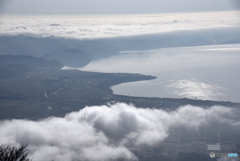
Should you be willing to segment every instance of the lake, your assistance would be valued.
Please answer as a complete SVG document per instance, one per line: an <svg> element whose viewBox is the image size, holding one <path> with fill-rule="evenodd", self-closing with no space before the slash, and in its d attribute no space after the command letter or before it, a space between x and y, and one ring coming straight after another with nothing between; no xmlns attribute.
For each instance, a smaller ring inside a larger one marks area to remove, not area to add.
<svg viewBox="0 0 240 161"><path fill-rule="evenodd" d="M134 96L153 97L184 98L184 97L188 98L206 100L227 101L240 102L240 71L240 44L233 44L229 45L219 45L203 46L185 47L167 48L147 50L137 51L122 51L117 55L111 57L93 61L86 66L79 69L87 71L107 72L136 73L155 76L158 78L156 79L148 81L142 81L121 84L111 87L115 94Z"/></svg>

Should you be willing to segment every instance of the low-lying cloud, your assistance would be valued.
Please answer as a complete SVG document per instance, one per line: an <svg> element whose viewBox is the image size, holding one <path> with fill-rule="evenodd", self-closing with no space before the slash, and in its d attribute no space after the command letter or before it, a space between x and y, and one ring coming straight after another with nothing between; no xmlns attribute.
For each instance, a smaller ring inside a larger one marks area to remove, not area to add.
<svg viewBox="0 0 240 161"><path fill-rule="evenodd" d="M81 39L102 38L108 37L129 36L138 35L151 34L184 30L190 30L203 29L227 27L239 27L240 24L239 19L239 11L232 11L230 12L208 12L194 13L162 14L140 15L120 15L114 16L110 15L96 16L52 16L2 16L0 22L0 34L15 35L23 34L32 35L37 35L41 37L49 37L51 36L60 37Z"/></svg>
<svg viewBox="0 0 240 161"><path fill-rule="evenodd" d="M36 161L46 160L70 161L75 160L81 160L102 161L123 159L126 160L138 160L137 156L130 150L143 145L152 146L160 144L168 135L169 130L175 127L184 127L197 130L200 126L214 124L224 124L234 126L240 126L239 118L240 114L239 110L232 108L217 106L205 109L189 105L180 107L175 111L168 112L160 109L149 109L137 108L132 105L128 105L123 103L106 106L99 106L87 107L77 112L68 113L64 118L52 117L38 121L22 120L8 120L0 122L0 144L13 144L18 145L23 144L27 144L30 152L30 156Z"/></svg>

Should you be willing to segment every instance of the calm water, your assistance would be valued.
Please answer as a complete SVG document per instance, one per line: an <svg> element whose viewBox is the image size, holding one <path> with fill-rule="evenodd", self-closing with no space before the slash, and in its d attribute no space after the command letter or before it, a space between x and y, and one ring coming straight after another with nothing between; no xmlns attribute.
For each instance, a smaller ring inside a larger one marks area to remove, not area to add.
<svg viewBox="0 0 240 161"><path fill-rule="evenodd" d="M112 72L116 72L139 73L149 75L157 76L157 79L148 81L142 81L122 84L112 87L115 94L135 96L158 97L181 98L185 97L189 98L207 100L229 101L240 102L240 54L240 44L236 44L232 45L221 45L192 47L185 47L158 49L145 51L122 51L118 55L108 58L92 62L85 67L80 69L87 71Z"/></svg>

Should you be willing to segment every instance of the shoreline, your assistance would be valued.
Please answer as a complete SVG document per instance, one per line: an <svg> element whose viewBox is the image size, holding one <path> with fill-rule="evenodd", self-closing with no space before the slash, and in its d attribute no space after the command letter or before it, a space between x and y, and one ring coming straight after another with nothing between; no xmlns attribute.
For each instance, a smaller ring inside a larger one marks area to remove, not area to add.
<svg viewBox="0 0 240 161"><path fill-rule="evenodd" d="M50 76L49 78L45 71L40 71L32 73L27 73L28 77L24 76L20 76L5 80L0 80L0 120L19 119L37 120L52 117L63 117L67 114L74 111L78 111L88 106L97 106L106 105L114 103L120 103L133 104L137 107L144 108L152 108L170 110L174 110L182 106L188 105L199 106L205 108L217 105L231 107L240 108L240 103L226 102L203 100L196 100L184 98L166 98L138 97L118 95L114 94L110 87L121 83L135 81L148 80L153 79L156 77L138 74L116 73L105 73L89 72L73 70L64 71L60 70L49 70ZM44 97L46 92L47 92L48 97ZM48 109L50 105L51 109Z"/></svg>

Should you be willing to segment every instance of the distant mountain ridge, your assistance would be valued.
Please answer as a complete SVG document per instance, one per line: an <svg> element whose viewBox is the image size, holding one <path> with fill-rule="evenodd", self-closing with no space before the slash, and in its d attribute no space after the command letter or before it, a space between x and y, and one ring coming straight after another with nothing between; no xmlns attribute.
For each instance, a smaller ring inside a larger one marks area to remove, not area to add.
<svg viewBox="0 0 240 161"><path fill-rule="evenodd" d="M0 55L12 54L15 55L31 55L37 57L47 57L48 54L61 53L68 51L73 52L70 50L78 50L79 53L85 53L90 57L95 60L101 59L119 54L119 52L123 51L138 50L146 50L164 48L178 47L199 46L211 45L228 44L233 44L240 43L240 27L227 27L225 28L202 29L196 30L186 30L143 35L116 37L110 38L88 39L82 39L84 40L65 38L53 37L45 37L21 35L11 36L4 35L0 36Z"/></svg>
<svg viewBox="0 0 240 161"><path fill-rule="evenodd" d="M58 50L51 52L50 52L42 57L43 58L47 60L56 60L63 64L67 66L74 67L82 67L86 65L90 62L92 61L92 57L83 51L78 49L58 49Z"/></svg>

